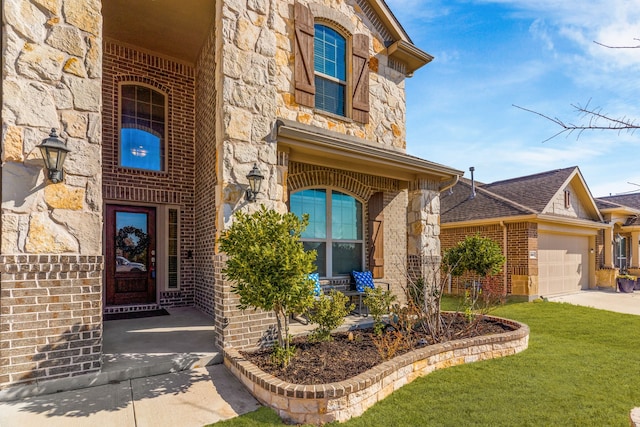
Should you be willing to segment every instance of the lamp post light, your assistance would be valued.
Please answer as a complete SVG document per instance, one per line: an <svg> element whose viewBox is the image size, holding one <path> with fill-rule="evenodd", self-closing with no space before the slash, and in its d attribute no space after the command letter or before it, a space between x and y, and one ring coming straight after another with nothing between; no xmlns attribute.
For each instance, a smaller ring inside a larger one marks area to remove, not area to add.
<svg viewBox="0 0 640 427"><path fill-rule="evenodd" d="M254 202L258 193L260 192L260 188L264 177L260 171L255 163L254 163L253 167L249 173L246 177L249 183L249 187L246 191L246 199L250 202Z"/></svg>
<svg viewBox="0 0 640 427"><path fill-rule="evenodd" d="M55 127L53 128L48 138L44 139L38 147L41 151L45 165L48 171L48 177L51 182L58 183L62 181L64 177L63 166L66 156L71 150L67 147L65 142L57 135Z"/></svg>

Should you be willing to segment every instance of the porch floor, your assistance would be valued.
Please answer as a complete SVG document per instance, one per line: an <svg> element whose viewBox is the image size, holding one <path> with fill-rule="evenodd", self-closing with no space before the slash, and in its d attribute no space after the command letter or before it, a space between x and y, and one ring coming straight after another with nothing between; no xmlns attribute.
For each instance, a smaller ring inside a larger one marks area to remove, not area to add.
<svg viewBox="0 0 640 427"><path fill-rule="evenodd" d="M149 376L207 366L223 362L223 354L214 343L214 332L213 319L192 306L179 308L166 308L171 315L132 319L104 321L103 353L103 366L101 372L109 375L111 379L121 380ZM372 318L350 314L346 317L344 323L338 330L347 330L372 325ZM292 319L290 326L290 333L295 336L309 332L316 327L311 324L305 325Z"/></svg>
<svg viewBox="0 0 640 427"><path fill-rule="evenodd" d="M181 307L179 308L166 308L170 315L133 319L105 321L103 336L103 364L102 371L115 379L124 379L148 376L206 366L217 363L222 363L222 353L214 344L214 327L212 318L193 307Z"/></svg>

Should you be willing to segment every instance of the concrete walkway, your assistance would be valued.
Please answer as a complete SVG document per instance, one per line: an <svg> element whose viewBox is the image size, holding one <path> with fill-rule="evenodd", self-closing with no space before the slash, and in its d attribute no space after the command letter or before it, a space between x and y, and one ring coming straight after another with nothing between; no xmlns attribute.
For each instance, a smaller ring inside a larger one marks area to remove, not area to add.
<svg viewBox="0 0 640 427"><path fill-rule="evenodd" d="M90 427L141 427L145 426L162 427L199 427L256 410L260 405L247 391L241 383L221 364L169 374L127 380L117 383L27 398L17 401L0 403L0 426L5 427Z"/></svg>
<svg viewBox="0 0 640 427"><path fill-rule="evenodd" d="M599 309L629 314L640 315L640 291L629 293L624 293L611 291L597 290L584 290L577 293L552 297L549 297L548 300L554 302L562 302Z"/></svg>
<svg viewBox="0 0 640 427"><path fill-rule="evenodd" d="M213 321L195 308L171 308L169 316L109 321L104 323L103 366L100 372L0 390L0 427L62 426L67 427L85 426L134 427L148 426L199 427L255 410L260 406L244 387L222 364L222 355L214 344Z"/></svg>

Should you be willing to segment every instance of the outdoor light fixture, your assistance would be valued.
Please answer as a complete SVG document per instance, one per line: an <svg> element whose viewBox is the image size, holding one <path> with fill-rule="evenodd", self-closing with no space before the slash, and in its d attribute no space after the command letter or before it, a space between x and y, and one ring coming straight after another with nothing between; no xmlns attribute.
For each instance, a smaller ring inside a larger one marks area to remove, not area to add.
<svg viewBox="0 0 640 427"><path fill-rule="evenodd" d="M71 150L67 147L65 143L57 134L55 128L53 128L48 138L44 139L42 143L38 147L41 151L45 165L48 170L48 178L54 183L58 183L62 181L64 176L63 166L66 156Z"/></svg>
<svg viewBox="0 0 640 427"><path fill-rule="evenodd" d="M249 173L246 177L249 183L249 187L246 191L246 199L251 202L255 201L257 195L260 191L261 184L264 178L260 171L255 163L254 163L253 167Z"/></svg>

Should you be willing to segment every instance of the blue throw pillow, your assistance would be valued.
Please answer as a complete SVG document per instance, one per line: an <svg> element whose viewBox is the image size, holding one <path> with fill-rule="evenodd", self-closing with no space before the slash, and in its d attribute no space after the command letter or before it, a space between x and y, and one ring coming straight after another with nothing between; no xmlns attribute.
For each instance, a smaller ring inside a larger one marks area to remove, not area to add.
<svg viewBox="0 0 640 427"><path fill-rule="evenodd" d="M313 280L314 280L314 288L313 292L314 296L320 296L322 293L322 291L319 279L319 273L310 273L308 277Z"/></svg>
<svg viewBox="0 0 640 427"><path fill-rule="evenodd" d="M369 271L360 272L356 271L351 271L355 281L356 289L359 292L365 292L365 288L369 288L373 289L375 286L373 280L372 273Z"/></svg>

